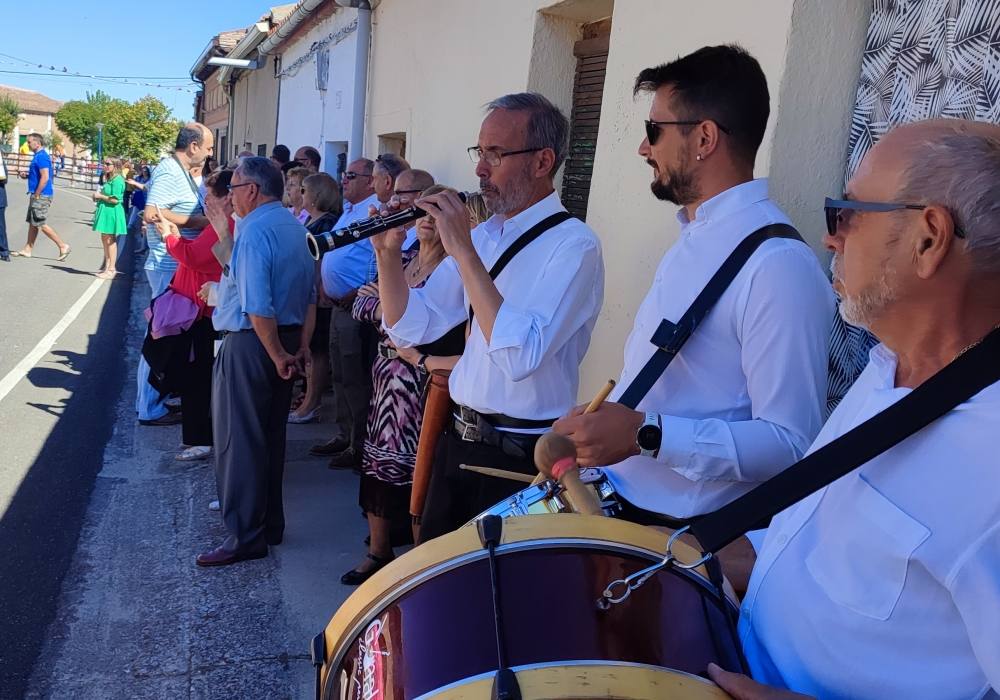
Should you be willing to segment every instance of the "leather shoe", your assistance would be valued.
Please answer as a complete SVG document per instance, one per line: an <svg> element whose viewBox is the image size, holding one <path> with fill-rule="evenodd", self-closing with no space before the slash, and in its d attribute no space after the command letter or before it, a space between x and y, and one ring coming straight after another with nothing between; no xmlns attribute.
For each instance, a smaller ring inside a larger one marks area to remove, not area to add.
<svg viewBox="0 0 1000 700"><path fill-rule="evenodd" d="M325 443L320 443L312 446L309 450L309 454L319 456L329 456L337 454L347 450L350 446L349 442L342 438L338 437L331 440Z"/></svg>
<svg viewBox="0 0 1000 700"><path fill-rule="evenodd" d="M352 449L346 449L332 456L327 467L334 470L343 470L350 469L357 472L360 471L360 456Z"/></svg>
<svg viewBox="0 0 1000 700"><path fill-rule="evenodd" d="M197 565L203 567L212 567L225 566L237 563L243 561L263 558L267 556L268 552L266 548L256 551L230 551L221 546L212 550L203 553L197 556L196 561Z"/></svg>
<svg viewBox="0 0 1000 700"><path fill-rule="evenodd" d="M281 545L283 541L283 535L279 534L275 535L265 534L265 540L269 546L274 546Z"/></svg>
<svg viewBox="0 0 1000 700"><path fill-rule="evenodd" d="M345 585L356 586L364 582L382 568L394 560L395 556L390 556L386 558L378 557L368 552L367 558L374 562L375 566L368 570L363 572L351 569L341 577L341 583Z"/></svg>
<svg viewBox="0 0 1000 700"><path fill-rule="evenodd" d="M141 419L138 421L141 426L168 426L180 424L182 421L182 417L180 413L172 412L168 412L168 413L156 419L146 420Z"/></svg>

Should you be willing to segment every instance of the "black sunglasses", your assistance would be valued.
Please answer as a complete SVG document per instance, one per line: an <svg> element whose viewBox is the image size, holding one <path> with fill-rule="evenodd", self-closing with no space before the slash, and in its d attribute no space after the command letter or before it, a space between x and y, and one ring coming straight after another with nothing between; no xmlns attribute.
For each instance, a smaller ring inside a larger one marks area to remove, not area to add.
<svg viewBox="0 0 1000 700"><path fill-rule="evenodd" d="M659 137L660 131L660 127L677 125L684 126L693 126L698 125L706 121L713 121L720 130L727 134L731 133L729 129L714 120L696 120L674 121L664 121L644 120L646 136L648 141L651 146L655 144Z"/></svg>
<svg viewBox="0 0 1000 700"><path fill-rule="evenodd" d="M827 231L831 236L835 236L842 225L845 229L849 224L850 219L855 211L883 213L904 210L924 210L930 205L872 202L849 200L837 200L825 197L824 209ZM955 221L954 231L957 238L965 238L965 233Z"/></svg>
<svg viewBox="0 0 1000 700"><path fill-rule="evenodd" d="M248 183L234 184L227 185L227 190L230 192L238 188L252 185L257 183L251 182L246 182Z"/></svg>
<svg viewBox="0 0 1000 700"><path fill-rule="evenodd" d="M356 173L352 171L344 171L342 178L345 180L352 180L358 177L368 177L370 178L374 176L371 174Z"/></svg>
<svg viewBox="0 0 1000 700"><path fill-rule="evenodd" d="M393 193L398 196L403 195L420 194L424 190L418 189L410 189L406 190L397 190Z"/></svg>

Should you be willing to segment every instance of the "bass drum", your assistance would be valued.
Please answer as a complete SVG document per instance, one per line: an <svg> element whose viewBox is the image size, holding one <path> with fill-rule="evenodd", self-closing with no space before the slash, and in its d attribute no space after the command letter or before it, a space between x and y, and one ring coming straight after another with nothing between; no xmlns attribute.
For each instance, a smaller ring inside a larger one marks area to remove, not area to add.
<svg viewBox="0 0 1000 700"><path fill-rule="evenodd" d="M726 698L725 694L703 678L711 661L731 671L745 671L734 626L736 607L730 595L719 596L703 569L683 570L671 567L654 575L624 601L603 611L596 604L606 586L662 559L668 535L627 521L562 513L502 519L503 532L496 552L496 577L507 666L520 675L540 668L619 665L669 673L697 691L684 695L661 695L657 697ZM489 557L475 527L465 527L420 546L378 571L343 604L314 644L314 660L318 665L318 695L329 700L410 699L456 692L473 693L440 697L489 697L488 687L497 668L497 648ZM700 554L678 541L673 550L681 561L694 561ZM551 694L544 697L590 697Z"/></svg>

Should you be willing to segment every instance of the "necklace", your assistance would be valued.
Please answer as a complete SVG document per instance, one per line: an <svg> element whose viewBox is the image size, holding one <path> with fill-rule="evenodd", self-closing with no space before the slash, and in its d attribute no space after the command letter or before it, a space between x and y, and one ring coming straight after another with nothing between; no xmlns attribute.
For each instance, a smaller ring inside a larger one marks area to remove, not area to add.
<svg viewBox="0 0 1000 700"><path fill-rule="evenodd" d="M1000 329L1000 323L998 323L992 327L992 329L979 339L968 345L958 352L955 356L952 361L956 360L967 352L981 343L985 338L998 329Z"/></svg>

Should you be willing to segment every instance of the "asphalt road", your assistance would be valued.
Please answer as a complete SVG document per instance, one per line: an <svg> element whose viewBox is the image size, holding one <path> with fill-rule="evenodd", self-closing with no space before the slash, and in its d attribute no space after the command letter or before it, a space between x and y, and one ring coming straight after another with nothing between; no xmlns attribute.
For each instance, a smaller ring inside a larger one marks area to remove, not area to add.
<svg viewBox="0 0 1000 700"><path fill-rule="evenodd" d="M0 455L0 659L0 697L20 697L56 612L61 586L75 551L84 515L114 422L111 409L121 391L125 370L120 358L132 284L131 274L108 283L94 280L103 255L98 237L89 229L93 206L86 192L59 189L55 195L49 221L74 250L65 262L56 262L57 250L48 239L41 235L33 257L0 264ZM8 184L7 229L12 250L24 245L27 230L24 221L27 200L22 181ZM42 355L35 363L25 361L34 349ZM66 315L75 303L79 309L74 318Z"/></svg>

